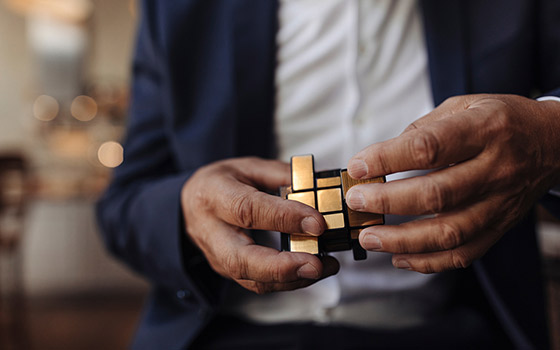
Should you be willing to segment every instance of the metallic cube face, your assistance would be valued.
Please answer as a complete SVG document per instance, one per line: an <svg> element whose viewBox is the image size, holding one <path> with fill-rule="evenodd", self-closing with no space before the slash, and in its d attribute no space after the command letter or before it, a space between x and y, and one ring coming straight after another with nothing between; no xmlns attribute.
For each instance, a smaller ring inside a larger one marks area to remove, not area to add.
<svg viewBox="0 0 560 350"><path fill-rule="evenodd" d="M327 229L330 230L345 228L344 216L343 213L336 213L332 214L324 215L325 220L327 224Z"/></svg>
<svg viewBox="0 0 560 350"><path fill-rule="evenodd" d="M318 237L313 237L294 235L290 235L290 243L291 251L298 252L306 252L312 254L319 254Z"/></svg>
<svg viewBox="0 0 560 350"><path fill-rule="evenodd" d="M340 188L332 188L330 189L325 189L317 190L317 194L318 208L319 212L323 213L341 211L343 210L342 195Z"/></svg>
<svg viewBox="0 0 560 350"><path fill-rule="evenodd" d="M305 156L293 157L291 162L292 182L292 188L294 192L298 192L298 191L314 189L315 186L314 181L314 161L312 155L307 155Z"/></svg>
<svg viewBox="0 0 560 350"><path fill-rule="evenodd" d="M336 187L341 185L341 178L339 177L329 177L327 178L320 178L316 179L317 187L318 188Z"/></svg>
<svg viewBox="0 0 560 350"><path fill-rule="evenodd" d="M362 229L369 226L384 224L384 216L380 214L354 211L347 207L345 200L347 191L353 186L358 184L379 183L385 182L385 177L363 180L356 180L351 178L345 169L338 169L318 172L314 171L313 155L293 156L291 160L292 180L292 186L280 188L280 196L285 199L297 201L317 209L324 216L328 229L319 237L299 235L282 234L282 249L288 251L323 255L329 252L353 250L355 260L362 260L366 258L366 251L359 245L358 236Z"/></svg>
<svg viewBox="0 0 560 350"><path fill-rule="evenodd" d="M312 191L308 192L294 193L291 193L287 195L287 199L297 201L301 203L305 204L311 207L316 208L315 201L315 193Z"/></svg>

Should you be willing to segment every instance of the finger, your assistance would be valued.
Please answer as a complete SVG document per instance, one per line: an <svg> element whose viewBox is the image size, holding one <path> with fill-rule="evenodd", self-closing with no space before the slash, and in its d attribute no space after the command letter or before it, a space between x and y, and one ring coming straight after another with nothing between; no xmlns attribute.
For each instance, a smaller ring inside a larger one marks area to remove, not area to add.
<svg viewBox="0 0 560 350"><path fill-rule="evenodd" d="M286 283L295 282L303 279L312 280L318 280L332 274L338 272L338 263L334 258L330 257L322 260L316 256L304 253L281 252L274 249L257 245L249 245L237 250L234 254L237 266L233 266L233 270L238 271L233 277L237 280L252 280L257 282L272 283Z"/></svg>
<svg viewBox="0 0 560 350"><path fill-rule="evenodd" d="M256 280L260 282L283 283L295 281L299 278L316 279L320 278L323 266L317 257L309 254L281 252L275 249L256 245L253 239L248 236L244 230L218 220L212 220L205 228L209 232L200 246L213 269L224 277L236 280Z"/></svg>
<svg viewBox="0 0 560 350"><path fill-rule="evenodd" d="M212 190L222 194L221 196L210 196L209 201L215 215L230 224L247 229L269 230L290 233L305 233L313 235L320 235L326 228L326 224L322 215L314 209L302 203L286 200L257 190L253 187L243 184L232 178L228 180L220 179L213 185Z"/></svg>
<svg viewBox="0 0 560 350"><path fill-rule="evenodd" d="M292 282L278 283L273 283L259 282L251 280L235 280L241 285L247 289L259 294L282 291L288 291L303 288L311 285L325 278L335 274L339 271L339 264L334 258L326 256L321 258L324 266L322 275L317 280L311 279L301 279Z"/></svg>
<svg viewBox="0 0 560 350"><path fill-rule="evenodd" d="M285 291L289 291L304 288L309 286L319 281L317 280L302 280L294 282L284 283L268 283L258 282L247 280L237 280L236 282L246 289L260 295L275 292Z"/></svg>
<svg viewBox="0 0 560 350"><path fill-rule="evenodd" d="M418 129L410 131L388 141L371 145L355 155L348 163L348 172L354 178L370 178L408 170L433 169L451 164L460 162L473 157L485 148L486 143L480 134L482 118L474 118L473 113L465 111L453 117L440 120Z"/></svg>
<svg viewBox="0 0 560 350"><path fill-rule="evenodd" d="M466 268L471 265L473 261L483 256L491 246L497 242L502 235L496 231L487 230L482 232L475 240L457 248L444 251L421 254L402 254L394 255L392 259L393 265L398 268L425 273L434 273L463 268Z"/></svg>
<svg viewBox="0 0 560 350"><path fill-rule="evenodd" d="M346 202L351 209L365 212L404 215L421 215L442 212L468 203L474 199L478 198L490 188L494 188L484 162L471 160L426 175L384 183L365 184L353 186L347 193Z"/></svg>
<svg viewBox="0 0 560 350"><path fill-rule="evenodd" d="M213 269L218 273L227 278L231 278L227 269L228 264L224 262L230 254L230 250L256 243L243 229L229 225L218 219L212 215L202 215L191 221L187 229L187 233L190 238L200 249Z"/></svg>
<svg viewBox="0 0 560 350"><path fill-rule="evenodd" d="M297 281L301 279L318 280L326 273L332 273L339 264L332 258L322 261L316 256L304 253L281 252L275 249L254 244L243 231L238 228L222 223L213 226L215 230L214 239L210 238L213 244L207 244L206 256L218 273L235 280L250 280L268 283L285 283Z"/></svg>
<svg viewBox="0 0 560 350"><path fill-rule="evenodd" d="M373 226L365 229L360 233L359 239L362 246L366 250L396 253L421 253L443 251L457 248L472 241L486 228L494 224L495 216L495 210L491 210L496 203L488 202L481 202L471 207L437 216L432 218L413 221L398 225Z"/></svg>

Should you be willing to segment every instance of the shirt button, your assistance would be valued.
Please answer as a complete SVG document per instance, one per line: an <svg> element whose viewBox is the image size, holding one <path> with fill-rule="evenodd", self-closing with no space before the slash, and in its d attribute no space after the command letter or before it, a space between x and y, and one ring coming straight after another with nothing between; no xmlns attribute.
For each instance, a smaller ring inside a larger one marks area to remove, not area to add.
<svg viewBox="0 0 560 350"><path fill-rule="evenodd" d="M318 310L318 320L316 320L320 323L329 324L332 320L333 307L324 307Z"/></svg>

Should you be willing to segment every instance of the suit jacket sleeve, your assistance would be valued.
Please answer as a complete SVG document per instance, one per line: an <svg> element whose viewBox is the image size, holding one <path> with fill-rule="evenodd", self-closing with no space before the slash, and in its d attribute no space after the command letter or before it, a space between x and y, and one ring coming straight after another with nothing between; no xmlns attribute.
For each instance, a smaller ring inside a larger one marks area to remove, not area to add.
<svg viewBox="0 0 560 350"><path fill-rule="evenodd" d="M540 6L538 12L539 24L538 47L538 58L537 65L540 89L543 96L553 96L560 97L560 25L557 19L560 14L560 1L550 0L540 1ZM544 206L555 216L560 217L560 198L549 193L544 196L540 202ZM560 111L558 115L560 118Z"/></svg>
<svg viewBox="0 0 560 350"><path fill-rule="evenodd" d="M124 146L125 152L125 162L115 170L113 181L97 205L97 215L105 242L109 250L128 265L160 287L172 290L189 290L200 303L207 303L210 297L206 280L218 278L205 273L210 270L200 252L187 238L184 227L180 199L181 188L194 170L181 170L172 149L165 124L162 84L163 75L161 67L152 16L145 15L141 18L133 66L133 83L128 132ZM151 9L144 8L143 12L148 14Z"/></svg>

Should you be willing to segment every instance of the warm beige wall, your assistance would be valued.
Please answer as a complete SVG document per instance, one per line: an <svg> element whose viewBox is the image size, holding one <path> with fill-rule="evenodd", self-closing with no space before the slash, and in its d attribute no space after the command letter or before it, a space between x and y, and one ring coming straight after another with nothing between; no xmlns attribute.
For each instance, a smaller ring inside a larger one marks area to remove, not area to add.
<svg viewBox="0 0 560 350"><path fill-rule="evenodd" d="M9 148L15 148L26 145L26 138L30 136L26 132L29 128L32 101L36 92L34 78L32 60L27 49L25 21L22 17L9 11L4 4L0 1L0 151ZM95 7L94 13L90 22L91 42L89 65L87 76L91 79L109 80L118 83L127 83L129 78L129 63L134 40L135 21L130 11L130 0L93 0Z"/></svg>
<svg viewBox="0 0 560 350"><path fill-rule="evenodd" d="M25 25L23 19L11 13L0 3L0 149L12 148L16 148L24 143L24 135L23 124L21 120L21 116L24 110L23 96L25 92L25 88L30 79L29 72L29 59L26 48L25 37Z"/></svg>
<svg viewBox="0 0 560 350"><path fill-rule="evenodd" d="M93 29L92 34L92 44L93 48L91 64L91 73L93 77L110 78L114 78L120 81L127 81L129 77L129 64L134 42L135 20L131 14L129 0L94 0L95 8L95 12L91 24Z"/></svg>

